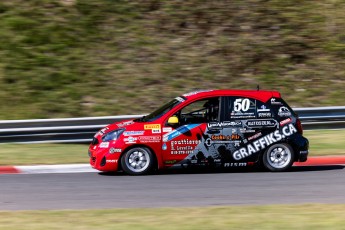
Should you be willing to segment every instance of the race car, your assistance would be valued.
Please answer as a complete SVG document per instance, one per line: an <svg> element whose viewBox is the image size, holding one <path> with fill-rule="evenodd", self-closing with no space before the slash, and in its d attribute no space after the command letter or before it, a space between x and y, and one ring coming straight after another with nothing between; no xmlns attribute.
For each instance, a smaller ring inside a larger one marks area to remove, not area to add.
<svg viewBox="0 0 345 230"><path fill-rule="evenodd" d="M118 122L108 125L95 134L88 151L91 166L100 171L117 171L121 170L132 175L142 175L159 169L181 167L185 168L200 167L240 167L251 166L255 164L261 165L268 170L274 172L287 171L295 161L303 162L307 160L309 146L309 142L303 135L302 125L296 114L281 97L280 93L276 91L250 90L205 90L188 93L177 97L146 116L137 119Z"/></svg>

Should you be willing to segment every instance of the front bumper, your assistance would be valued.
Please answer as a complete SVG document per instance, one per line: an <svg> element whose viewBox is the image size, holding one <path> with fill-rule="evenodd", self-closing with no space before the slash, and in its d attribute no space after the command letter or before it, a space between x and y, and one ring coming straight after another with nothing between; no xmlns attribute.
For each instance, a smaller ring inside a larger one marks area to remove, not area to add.
<svg viewBox="0 0 345 230"><path fill-rule="evenodd" d="M120 154L119 153L115 154L110 154L108 149L94 149L90 146L89 150L88 151L90 159L89 159L91 167L96 169L100 171L117 171L118 169L119 158Z"/></svg>

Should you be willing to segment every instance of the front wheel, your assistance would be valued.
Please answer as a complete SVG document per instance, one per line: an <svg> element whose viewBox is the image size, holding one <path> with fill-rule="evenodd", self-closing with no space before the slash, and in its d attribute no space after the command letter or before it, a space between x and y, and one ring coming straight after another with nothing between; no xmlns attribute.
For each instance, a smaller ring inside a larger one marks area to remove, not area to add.
<svg viewBox="0 0 345 230"><path fill-rule="evenodd" d="M149 149L142 147L136 147L129 150L122 156L121 161L121 165L123 170L127 173L133 175L141 175L146 174L152 169L153 163L153 157L151 152Z"/></svg>
<svg viewBox="0 0 345 230"><path fill-rule="evenodd" d="M292 165L294 161L294 153L290 145L283 143L279 143L274 145L273 145L267 149L263 155L263 163L264 167L270 171L275 172L279 172L288 170Z"/></svg>

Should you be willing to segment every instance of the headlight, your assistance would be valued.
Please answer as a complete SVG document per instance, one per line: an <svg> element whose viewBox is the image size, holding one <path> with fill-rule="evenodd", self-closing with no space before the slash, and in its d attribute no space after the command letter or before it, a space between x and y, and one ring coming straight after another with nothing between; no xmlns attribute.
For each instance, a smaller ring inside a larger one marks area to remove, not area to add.
<svg viewBox="0 0 345 230"><path fill-rule="evenodd" d="M118 129L113 131L112 131L108 133L103 137L102 136L102 141L105 142L115 140L117 140L124 131L126 129Z"/></svg>

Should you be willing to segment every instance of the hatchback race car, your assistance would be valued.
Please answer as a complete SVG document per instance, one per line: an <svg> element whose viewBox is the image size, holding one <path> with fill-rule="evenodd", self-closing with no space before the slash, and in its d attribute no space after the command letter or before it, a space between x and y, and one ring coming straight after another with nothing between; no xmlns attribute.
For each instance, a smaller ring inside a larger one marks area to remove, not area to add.
<svg viewBox="0 0 345 230"><path fill-rule="evenodd" d="M89 148L90 165L94 168L101 171L115 171L122 170L129 174L136 175L146 174L155 169L178 167L188 168L198 166L221 167L242 167L257 164L263 165L267 170L276 172L288 170L295 161L303 162L307 160L309 146L309 142L303 135L301 123L296 114L281 97L280 93L276 91L248 90L206 90L187 93L172 100L148 115L137 119L118 122L109 125L96 133Z"/></svg>

